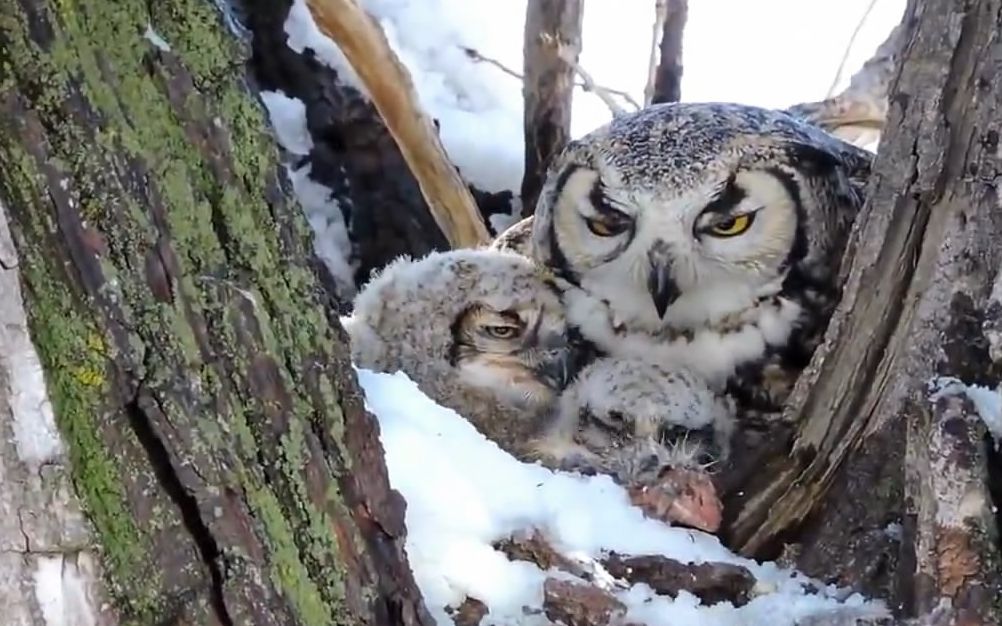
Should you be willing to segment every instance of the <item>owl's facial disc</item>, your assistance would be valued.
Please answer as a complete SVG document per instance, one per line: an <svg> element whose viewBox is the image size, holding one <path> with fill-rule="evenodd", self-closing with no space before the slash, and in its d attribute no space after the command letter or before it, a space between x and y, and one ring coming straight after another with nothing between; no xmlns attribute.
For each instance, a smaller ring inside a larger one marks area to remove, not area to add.
<svg viewBox="0 0 1002 626"><path fill-rule="evenodd" d="M532 303L503 310L497 310L485 304L474 305L459 317L454 325L454 341L451 359L460 376L467 384L488 390L516 406L534 407L549 404L575 373L575 347L568 339L566 325L562 314Z"/></svg>

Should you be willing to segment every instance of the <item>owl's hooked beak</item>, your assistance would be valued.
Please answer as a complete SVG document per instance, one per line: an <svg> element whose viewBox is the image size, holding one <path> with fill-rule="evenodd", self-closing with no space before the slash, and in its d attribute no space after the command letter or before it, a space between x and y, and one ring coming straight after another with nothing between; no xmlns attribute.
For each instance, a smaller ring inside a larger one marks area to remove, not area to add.
<svg viewBox="0 0 1002 626"><path fill-rule="evenodd" d="M533 371L544 384L558 392L568 385L583 365L582 347L578 346L576 342L569 340L567 336L557 333L550 333L541 338L539 346L540 350L540 357Z"/></svg>
<svg viewBox="0 0 1002 626"><path fill-rule="evenodd" d="M657 241L648 252L648 258L650 265L647 283L648 290L652 297L656 309L660 318L663 319L667 308L682 294L672 276L672 261L669 247L664 241Z"/></svg>

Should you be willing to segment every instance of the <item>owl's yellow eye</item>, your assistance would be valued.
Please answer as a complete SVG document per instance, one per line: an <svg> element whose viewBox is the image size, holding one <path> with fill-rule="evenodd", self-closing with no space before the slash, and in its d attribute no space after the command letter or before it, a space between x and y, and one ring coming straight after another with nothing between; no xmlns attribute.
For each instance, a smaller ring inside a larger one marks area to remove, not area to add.
<svg viewBox="0 0 1002 626"><path fill-rule="evenodd" d="M586 218L586 224L590 231L594 234L601 237L610 237L624 232L629 227L629 222L625 220L619 221L611 221L595 218Z"/></svg>
<svg viewBox="0 0 1002 626"><path fill-rule="evenodd" d="M711 224L707 232L716 237L731 237L739 235L745 232L751 226L753 215L751 214L737 215Z"/></svg>

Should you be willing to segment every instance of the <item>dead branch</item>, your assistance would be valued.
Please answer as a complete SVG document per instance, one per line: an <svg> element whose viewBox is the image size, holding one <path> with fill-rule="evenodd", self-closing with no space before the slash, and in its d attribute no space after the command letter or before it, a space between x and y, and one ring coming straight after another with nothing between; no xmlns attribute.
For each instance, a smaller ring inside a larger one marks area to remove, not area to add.
<svg viewBox="0 0 1002 626"><path fill-rule="evenodd" d="M902 25L898 24L891 32L872 57L851 77L849 86L839 94L821 101L796 104L786 111L819 126L848 141L860 141L864 135L879 135L883 128L887 115L889 86L905 43Z"/></svg>
<svg viewBox="0 0 1002 626"><path fill-rule="evenodd" d="M556 623L571 626L606 626L619 622L626 613L626 606L610 593L587 583L553 578L547 578L544 583L544 597L543 606L546 617Z"/></svg>
<svg viewBox="0 0 1002 626"><path fill-rule="evenodd" d="M865 23L876 4L878 0L870 0L867 6L852 32L841 57L831 84L826 94L826 98L832 97L845 69L845 65L851 52L857 38Z"/></svg>
<svg viewBox="0 0 1002 626"><path fill-rule="evenodd" d="M613 577L624 579L631 584L644 583L651 587L656 593L674 598L683 590L687 591L698 597L706 606L728 601L738 608L750 601L752 591L757 581L747 568L734 564L714 562L700 563L683 563L674 559L658 555L630 556L624 557L613 553L601 563Z"/></svg>
<svg viewBox="0 0 1002 626"><path fill-rule="evenodd" d="M353 0L306 0L320 31L337 43L370 94L374 105L390 131L415 177L437 223L453 248L472 247L487 243L490 239L489 231L480 216L472 195L448 157L431 120L421 109L410 74L395 54L378 24Z"/></svg>
<svg viewBox="0 0 1002 626"><path fill-rule="evenodd" d="M566 49L562 42L543 36L548 45L555 46L560 57L571 66L581 79L581 86L584 91L593 93L601 99L609 109L613 116L623 115L625 111L611 96L614 92L597 84L589 73L577 62L576 57L572 50ZM629 94L620 91L614 93L621 97L638 111L641 107Z"/></svg>
<svg viewBox="0 0 1002 626"><path fill-rule="evenodd" d="M681 99L682 55L683 32L687 19L687 0L658 0L658 10L664 15L661 26L659 49L659 62L649 78L649 100L647 90L645 90L645 105L679 101Z"/></svg>
<svg viewBox="0 0 1002 626"><path fill-rule="evenodd" d="M524 75L514 70L497 60L487 56L472 48L461 47L462 51L473 61L486 63L495 67L506 74L521 81L524 80ZM587 85L581 81L574 81L574 87L581 88L584 92L598 91L619 97L632 104L639 107L628 92L612 88L602 85Z"/></svg>
<svg viewBox="0 0 1002 626"><path fill-rule="evenodd" d="M581 50L581 37L583 14L582 0L560 0L556 1L528 0L526 14L523 53L523 71L525 167L521 187L522 212L523 218L532 214L550 162L567 144L570 134L571 112L575 72L574 68ZM562 47L547 45L547 41L559 41Z"/></svg>

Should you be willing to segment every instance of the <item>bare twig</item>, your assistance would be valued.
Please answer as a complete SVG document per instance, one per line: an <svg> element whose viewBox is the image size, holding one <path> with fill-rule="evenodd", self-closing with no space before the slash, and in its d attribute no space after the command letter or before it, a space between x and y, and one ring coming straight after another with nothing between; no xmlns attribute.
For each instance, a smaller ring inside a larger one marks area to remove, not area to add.
<svg viewBox="0 0 1002 626"><path fill-rule="evenodd" d="M844 50L832 82L826 94L826 98L830 98L834 95L835 91L844 71L846 63L857 38L862 28L876 4L878 0L870 0L864 12L858 21L848 41Z"/></svg>
<svg viewBox="0 0 1002 626"><path fill-rule="evenodd" d="M461 48L474 62L483 62L492 65L510 76L519 80L524 80L524 76L520 73L514 70L495 59L486 56L474 49L463 47ZM596 93L599 91L622 98L639 110L640 107L628 92L611 88L606 86L592 85L585 84L584 82L579 81L574 83L574 87L578 87L587 92Z"/></svg>
<svg viewBox="0 0 1002 626"><path fill-rule="evenodd" d="M466 185L447 156L430 119L421 109L411 77L392 49L378 24L354 0L306 0L320 31L338 45L369 92L373 103L399 147L420 188L434 218L453 248L478 246L490 241L489 232Z"/></svg>
<svg viewBox="0 0 1002 626"><path fill-rule="evenodd" d="M612 91L599 86L587 71L582 68L573 55L573 51L560 42L544 35L543 37L549 45L554 45L559 56L572 66L582 81L582 90L594 93L606 104L613 116L619 116L624 114L625 110L611 97ZM620 96L637 110L642 107L630 96L624 92L615 93Z"/></svg>

